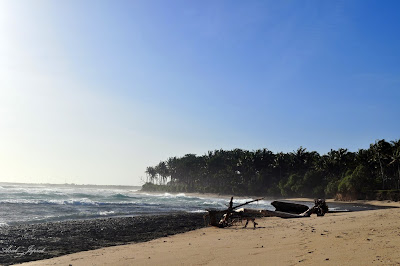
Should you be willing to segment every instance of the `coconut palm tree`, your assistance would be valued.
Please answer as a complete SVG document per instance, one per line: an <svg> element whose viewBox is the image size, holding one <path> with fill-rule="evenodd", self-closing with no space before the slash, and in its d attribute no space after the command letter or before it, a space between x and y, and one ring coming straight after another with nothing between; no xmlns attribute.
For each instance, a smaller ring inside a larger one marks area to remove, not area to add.
<svg viewBox="0 0 400 266"><path fill-rule="evenodd" d="M400 140L396 140L398 141L394 141L390 142L393 144L393 151L391 157L391 161L389 164L389 165L393 165L395 167L397 166L397 175L396 189L399 190L400 188Z"/></svg>

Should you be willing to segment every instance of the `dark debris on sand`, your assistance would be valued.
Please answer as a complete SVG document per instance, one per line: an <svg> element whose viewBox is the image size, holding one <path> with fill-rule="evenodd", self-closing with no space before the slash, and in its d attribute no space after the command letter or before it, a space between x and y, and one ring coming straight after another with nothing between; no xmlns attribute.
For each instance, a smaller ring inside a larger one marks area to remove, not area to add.
<svg viewBox="0 0 400 266"><path fill-rule="evenodd" d="M35 224L26 224L3 227L0 227L0 264L7 265L55 257L77 252L130 243L142 242L170 235L172 235L204 227L203 214L192 214L183 213L175 214L134 217L122 217L102 219L80 220Z"/></svg>

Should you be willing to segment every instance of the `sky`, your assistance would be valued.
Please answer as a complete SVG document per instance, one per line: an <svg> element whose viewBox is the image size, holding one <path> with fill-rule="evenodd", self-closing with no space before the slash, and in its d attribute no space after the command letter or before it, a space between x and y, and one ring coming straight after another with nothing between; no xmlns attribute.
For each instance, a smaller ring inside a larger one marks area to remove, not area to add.
<svg viewBox="0 0 400 266"><path fill-rule="evenodd" d="M174 156L182 156L188 153L202 155L212 150L239 148L249 150L266 148L274 152L291 152L301 147L324 154L332 149L347 148L351 151L366 148L377 139L396 140L400 138L400 36L399 1L344 0L332 1L267 1L175 1L137 0L133 1L75 0L0 0L0 181L7 182L97 184L106 185L141 185L147 168Z"/></svg>

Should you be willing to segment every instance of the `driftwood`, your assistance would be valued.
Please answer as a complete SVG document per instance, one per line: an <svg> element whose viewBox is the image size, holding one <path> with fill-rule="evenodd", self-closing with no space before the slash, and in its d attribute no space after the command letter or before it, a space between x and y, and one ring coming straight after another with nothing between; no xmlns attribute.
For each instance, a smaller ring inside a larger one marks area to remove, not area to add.
<svg viewBox="0 0 400 266"><path fill-rule="evenodd" d="M303 213L299 215L302 215L308 217L312 214L314 213L318 215L316 216L324 216L328 211L329 210L325 200L321 199L315 199L314 202L314 206Z"/></svg>
<svg viewBox="0 0 400 266"><path fill-rule="evenodd" d="M263 215L259 212L256 213L252 212L246 212L245 209L241 210L237 210L238 208L251 203L264 199L264 198L255 199L233 207L233 198L232 196L228 206L228 209L224 210L207 210L208 213L204 215L204 218L206 225L210 225L220 227L225 227L233 225L235 222L240 221L247 220L245 227L246 227L249 221L253 222L254 228L258 224L254 221L256 216L260 217Z"/></svg>
<svg viewBox="0 0 400 266"><path fill-rule="evenodd" d="M300 216L299 214L295 214L291 213L278 211L262 210L262 213L264 217L271 217L288 218L301 218L305 216Z"/></svg>
<svg viewBox="0 0 400 266"><path fill-rule="evenodd" d="M233 198L232 196L227 210L207 210L208 213L204 215L204 218L206 225L221 227L227 227L242 221L246 220L245 228L251 220L255 228L257 224L255 220L256 217L269 217L292 218L300 218L309 217L313 214L317 214L317 216L324 216L328 211L328 207L324 199L314 199L314 206L310 208L305 205L287 202L274 201L270 204L275 207L276 211L247 209L243 208L239 209L238 208L253 202L256 202L265 198L261 198L254 200L235 206L233 206Z"/></svg>

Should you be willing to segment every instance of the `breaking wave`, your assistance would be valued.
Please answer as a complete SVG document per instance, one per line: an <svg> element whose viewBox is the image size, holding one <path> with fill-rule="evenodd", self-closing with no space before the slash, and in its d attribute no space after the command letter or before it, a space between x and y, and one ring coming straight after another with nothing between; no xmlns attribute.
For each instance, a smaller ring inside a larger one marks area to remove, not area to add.
<svg viewBox="0 0 400 266"><path fill-rule="evenodd" d="M31 223L53 221L59 221L71 219L88 219L101 217L130 216L176 212L202 213L206 209L218 209L225 208L229 199L206 197L181 193L176 194L168 193L145 193L132 189L124 189L87 186L89 187L81 186L30 185L26 184L18 185L6 185L2 184L0 188L1 194L0 203L2 208L0 208L0 226L17 223ZM270 208L267 201L263 201L251 207L260 208ZM250 199L239 199L234 201L236 206Z"/></svg>

